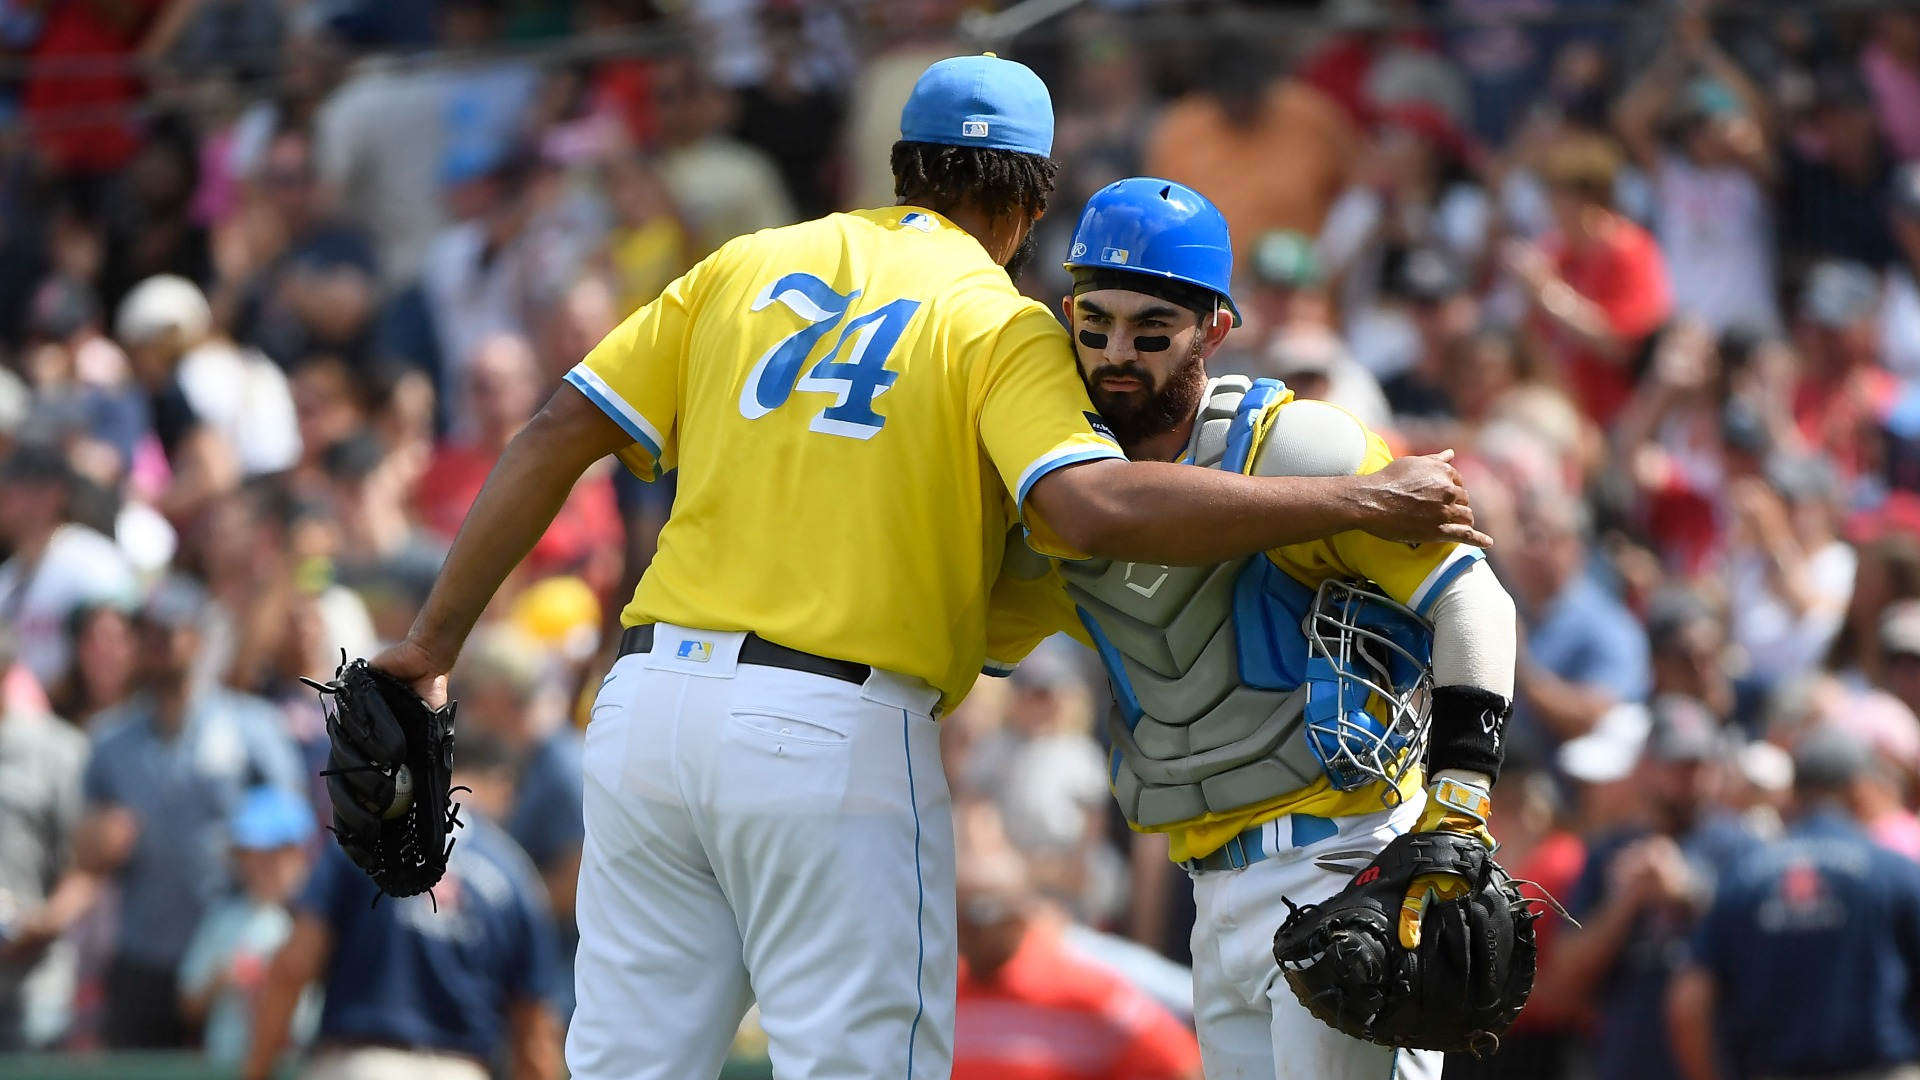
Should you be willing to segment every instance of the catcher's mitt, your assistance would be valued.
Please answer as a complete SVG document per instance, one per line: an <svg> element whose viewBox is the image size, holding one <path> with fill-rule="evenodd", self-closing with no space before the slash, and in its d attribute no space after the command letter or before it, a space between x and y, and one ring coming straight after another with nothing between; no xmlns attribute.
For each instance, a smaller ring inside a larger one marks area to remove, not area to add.
<svg viewBox="0 0 1920 1080"><path fill-rule="evenodd" d="M1479 838L1456 832L1412 832L1396 838L1338 894L1321 904L1297 907L1288 902L1290 914L1275 937L1274 951L1283 973L1298 998L1316 1017L1348 1035L1387 1046L1484 1054L1494 1048L1519 1014L1532 988L1537 953L1533 923L1538 914ZM1410 950L1402 945L1395 929L1409 885L1415 876L1437 872L1458 873L1470 887L1459 899L1428 901L1418 945Z"/></svg>
<svg viewBox="0 0 1920 1080"><path fill-rule="evenodd" d="M327 684L304 680L322 694L331 746L328 767L323 771L333 809L332 829L345 853L387 894L402 898L427 891L441 880L453 842L449 832L459 825L458 806L451 801L454 701L433 710L409 685L360 659L344 662Z"/></svg>

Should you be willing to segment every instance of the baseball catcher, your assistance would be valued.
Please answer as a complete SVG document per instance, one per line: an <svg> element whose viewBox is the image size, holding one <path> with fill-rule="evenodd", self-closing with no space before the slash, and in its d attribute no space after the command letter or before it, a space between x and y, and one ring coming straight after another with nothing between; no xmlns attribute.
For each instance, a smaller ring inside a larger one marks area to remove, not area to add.
<svg viewBox="0 0 1920 1080"><path fill-rule="evenodd" d="M406 897L430 890L443 876L452 844L451 830L460 825L451 785L454 702L432 709L412 687L361 660L344 661L328 684L304 680L322 694L331 746L325 777L333 812L332 830L344 851L387 895Z"/></svg>
<svg viewBox="0 0 1920 1080"><path fill-rule="evenodd" d="M1098 651L1114 689L1111 776L1114 795L1134 830L1167 835L1172 859L1194 877L1197 918L1193 934L1195 1019L1207 1075L1302 1080L1440 1077L1442 1049L1487 1049L1515 1018L1532 986L1533 916L1492 858L1486 822L1514 685L1515 607L1477 549L1452 543L1398 544L1346 532L1210 566L1164 566L1101 560L1043 563L1013 534L993 598L989 655L1007 667L1046 632L1073 631ZM1232 247L1223 215L1196 190L1161 179L1130 178L1097 192L1081 216L1066 263L1075 285L1064 303L1090 396L1127 455L1264 477L1369 474L1393 460L1383 440L1343 408L1299 398L1277 381L1208 376L1205 365L1240 318L1230 294Z"/></svg>

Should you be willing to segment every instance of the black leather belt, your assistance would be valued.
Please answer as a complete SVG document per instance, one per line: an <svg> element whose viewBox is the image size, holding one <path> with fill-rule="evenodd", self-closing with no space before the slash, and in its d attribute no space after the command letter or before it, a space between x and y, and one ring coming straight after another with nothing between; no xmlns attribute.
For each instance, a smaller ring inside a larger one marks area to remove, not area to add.
<svg viewBox="0 0 1920 1080"><path fill-rule="evenodd" d="M866 682L872 673L869 665L823 657L770 642L749 632L741 647L738 658L740 663L780 668L818 675L858 685ZM643 624L627 628L622 635L619 653L622 657L636 653L651 653L654 643L654 624Z"/></svg>

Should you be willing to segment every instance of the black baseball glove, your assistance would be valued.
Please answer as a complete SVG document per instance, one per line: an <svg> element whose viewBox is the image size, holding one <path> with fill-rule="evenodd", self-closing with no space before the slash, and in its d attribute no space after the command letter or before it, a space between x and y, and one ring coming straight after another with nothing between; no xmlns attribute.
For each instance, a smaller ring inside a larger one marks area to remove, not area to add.
<svg viewBox="0 0 1920 1080"><path fill-rule="evenodd" d="M1538 916L1479 836L1451 831L1414 831L1396 838L1339 893L1322 904L1294 907L1276 936L1274 950L1284 976L1300 1000L1316 1017L1350 1036L1392 1047L1489 1053L1519 1014L1532 988L1537 954L1533 922ZM1437 878L1460 879L1440 894L1414 886L1415 878ZM1416 930L1402 932L1403 911L1411 907ZM1410 889L1424 899L1418 907L1409 902Z"/></svg>
<svg viewBox="0 0 1920 1080"><path fill-rule="evenodd" d="M305 680L322 694L331 746L328 767L323 771L333 809L333 831L346 854L367 873L384 893L401 898L430 890L443 876L453 842L450 830L461 825L451 786L454 702L433 710L409 685L360 659L343 662L332 681L326 684Z"/></svg>

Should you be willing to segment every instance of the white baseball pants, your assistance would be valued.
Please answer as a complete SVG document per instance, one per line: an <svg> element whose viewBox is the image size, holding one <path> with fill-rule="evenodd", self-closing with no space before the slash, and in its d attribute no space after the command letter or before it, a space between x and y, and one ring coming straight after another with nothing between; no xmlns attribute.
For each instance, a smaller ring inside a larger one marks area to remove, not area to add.
<svg viewBox="0 0 1920 1080"><path fill-rule="evenodd" d="M933 715L938 695L921 681L876 671L864 686L810 674L736 662L743 635L657 625L653 652L622 657L600 689L586 736L584 847L578 892L577 1006L567 1040L567 1064L575 1080L699 1080L716 1077L747 1005L757 999L775 1073L782 1080L945 1080L951 1067L956 981L953 826Z"/></svg>
<svg viewBox="0 0 1920 1080"><path fill-rule="evenodd" d="M1261 827L1261 847L1267 858L1240 869L1194 874L1197 920L1192 937L1195 1020L1207 1080L1440 1080L1444 1055L1428 1051L1396 1051L1346 1036L1311 1015L1281 976L1272 949L1274 935L1288 914L1283 897L1298 905L1322 901L1337 892L1393 838L1415 822L1423 800L1413 799L1395 809L1337 819L1308 818L1298 824L1301 846L1295 846L1296 819L1286 816Z"/></svg>

